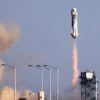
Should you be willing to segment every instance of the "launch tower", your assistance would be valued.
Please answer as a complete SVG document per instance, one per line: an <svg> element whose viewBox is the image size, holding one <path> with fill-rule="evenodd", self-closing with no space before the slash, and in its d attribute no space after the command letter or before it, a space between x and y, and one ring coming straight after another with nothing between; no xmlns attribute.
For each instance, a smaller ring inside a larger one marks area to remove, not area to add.
<svg viewBox="0 0 100 100"><path fill-rule="evenodd" d="M98 97L97 92L98 94L97 89L97 82L98 84L95 72L89 71L84 71L86 72L81 72L80 79L82 80L80 81L81 87L81 100L98 100L97 95Z"/></svg>

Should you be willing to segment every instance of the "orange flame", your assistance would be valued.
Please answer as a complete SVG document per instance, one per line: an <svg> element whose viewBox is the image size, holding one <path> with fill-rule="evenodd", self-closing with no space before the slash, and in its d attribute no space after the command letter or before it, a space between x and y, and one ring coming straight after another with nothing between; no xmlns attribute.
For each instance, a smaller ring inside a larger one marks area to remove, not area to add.
<svg viewBox="0 0 100 100"><path fill-rule="evenodd" d="M73 41L73 77L72 84L74 88L77 84L79 74L78 63L78 53L77 46L75 41Z"/></svg>

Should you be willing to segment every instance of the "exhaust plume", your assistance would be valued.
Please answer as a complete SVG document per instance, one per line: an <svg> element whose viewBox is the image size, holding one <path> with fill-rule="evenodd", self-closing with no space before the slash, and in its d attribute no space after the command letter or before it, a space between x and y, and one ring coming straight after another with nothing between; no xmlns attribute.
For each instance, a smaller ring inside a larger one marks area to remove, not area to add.
<svg viewBox="0 0 100 100"><path fill-rule="evenodd" d="M0 24L0 53L3 53L9 50L16 41L18 38L21 32L18 26L13 24L10 25Z"/></svg>
<svg viewBox="0 0 100 100"><path fill-rule="evenodd" d="M76 41L73 41L73 75L72 86L75 87L76 87L79 75L78 62L78 52L77 48Z"/></svg>

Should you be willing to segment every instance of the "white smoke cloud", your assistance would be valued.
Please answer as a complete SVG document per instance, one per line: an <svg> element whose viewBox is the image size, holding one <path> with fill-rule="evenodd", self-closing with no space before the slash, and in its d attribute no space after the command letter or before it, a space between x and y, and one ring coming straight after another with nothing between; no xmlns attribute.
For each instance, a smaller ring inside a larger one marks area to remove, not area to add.
<svg viewBox="0 0 100 100"><path fill-rule="evenodd" d="M0 52L1 54L7 52L15 43L19 36L21 32L18 26L14 24L7 24L9 25L0 23ZM1 60L0 61L0 82L2 80L4 75L5 67L4 68L1 64L5 63Z"/></svg>
<svg viewBox="0 0 100 100"><path fill-rule="evenodd" d="M5 86L0 92L0 100L14 100L14 89L11 88L7 86ZM18 100L19 96L20 96L18 92L16 92L16 96L17 100Z"/></svg>
<svg viewBox="0 0 100 100"><path fill-rule="evenodd" d="M14 93L14 89L10 87L6 86L0 90L0 100L14 100L14 95L15 97ZM16 100L18 100L20 98L26 98L26 100L38 100L36 99L35 98L35 94L32 94L34 93L30 90L26 89L21 95L21 92L20 91L16 91Z"/></svg>
<svg viewBox="0 0 100 100"><path fill-rule="evenodd" d="M33 95L32 91L31 91L27 89L27 90L24 91L23 96L25 98L28 100L33 99Z"/></svg>
<svg viewBox="0 0 100 100"><path fill-rule="evenodd" d="M4 24L0 24L0 52L3 53L7 51L11 48L18 38L21 32L18 26L13 24L8 25Z"/></svg>

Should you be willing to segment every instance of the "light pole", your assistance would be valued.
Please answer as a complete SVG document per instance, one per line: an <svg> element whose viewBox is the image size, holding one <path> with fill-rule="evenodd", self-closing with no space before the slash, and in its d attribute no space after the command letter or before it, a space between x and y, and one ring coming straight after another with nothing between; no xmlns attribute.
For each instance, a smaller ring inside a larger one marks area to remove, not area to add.
<svg viewBox="0 0 100 100"><path fill-rule="evenodd" d="M41 90L44 91L44 86L43 73L43 66L39 65L33 66L35 65L28 65L28 67L33 67L37 68L41 70ZM40 67L41 67L41 68L40 69Z"/></svg>
<svg viewBox="0 0 100 100"><path fill-rule="evenodd" d="M59 69L57 69L57 100L59 100Z"/></svg>
<svg viewBox="0 0 100 100"><path fill-rule="evenodd" d="M44 68L50 71L49 83L50 93L50 100L51 100L51 68L48 68L47 65L35 65L37 66L32 65L28 65L28 67L35 67L41 70L41 72L42 76L41 74L42 82L42 88L41 86L42 92L44 90L44 86L43 75L43 70Z"/></svg>
<svg viewBox="0 0 100 100"><path fill-rule="evenodd" d="M41 75L42 73L41 77L42 75L41 79L42 77L42 88L41 86L42 92L44 87L43 82L44 84L43 79L43 69L45 69L49 70L50 75L49 76L49 84L50 92L49 90L50 95L48 96L50 96L50 100L51 100L52 92L52 88L51 84L52 86L51 81L51 69L56 70L57 74L56 75L57 79L56 84L57 82L56 93L57 91L56 99L59 100L59 69L51 66L49 65L35 65L37 66L32 65L28 65L28 67L35 67L41 70Z"/></svg>
<svg viewBox="0 0 100 100"><path fill-rule="evenodd" d="M6 64L1 64L1 65L6 67L6 66L12 69L14 69L14 100L16 100L16 67L14 67L10 65Z"/></svg>
<svg viewBox="0 0 100 100"><path fill-rule="evenodd" d="M44 65L45 67L49 67L51 70L51 68L55 70L56 70L56 78L57 76L56 80L57 78L56 83L56 87L57 85L56 89L57 95L56 94L56 99L59 100L59 69L49 65ZM50 77L51 78L51 74ZM52 79L50 79L50 80L51 80ZM50 83L51 85L51 82ZM50 87L51 87L51 86L50 85Z"/></svg>
<svg viewBox="0 0 100 100"><path fill-rule="evenodd" d="M50 100L51 100L51 94L52 96L51 90L52 92L51 87L52 89L51 82L51 67L48 67L48 65L43 65L45 69L49 70L50 74L49 77L50 75L49 80L50 84L49 82L50 94Z"/></svg>
<svg viewBox="0 0 100 100"><path fill-rule="evenodd" d="M43 74L43 66L39 65L36 66L39 68L41 67L42 68L41 71L41 77L42 85L41 90L44 91L44 85Z"/></svg>

